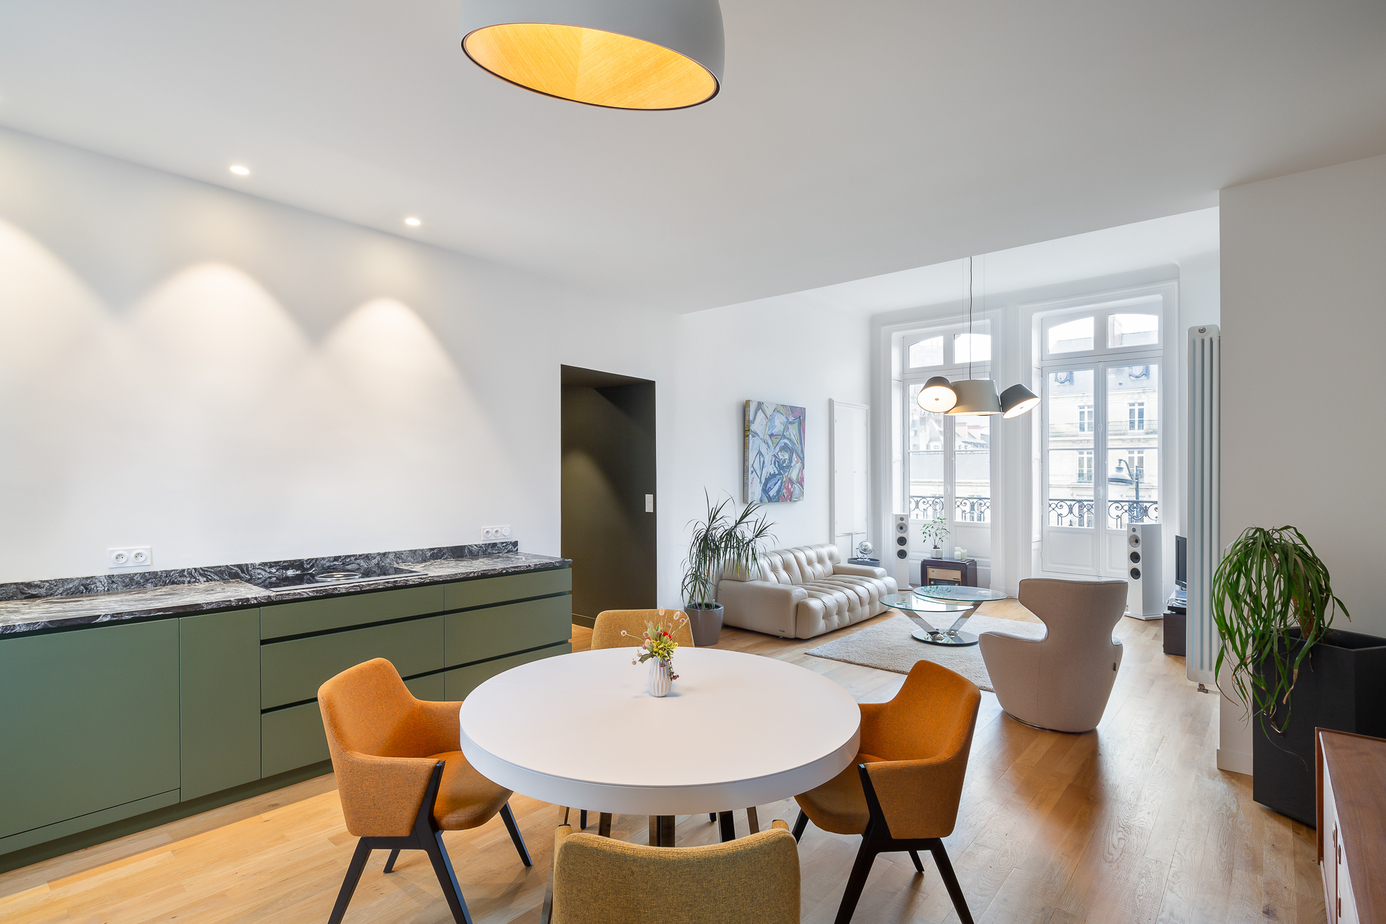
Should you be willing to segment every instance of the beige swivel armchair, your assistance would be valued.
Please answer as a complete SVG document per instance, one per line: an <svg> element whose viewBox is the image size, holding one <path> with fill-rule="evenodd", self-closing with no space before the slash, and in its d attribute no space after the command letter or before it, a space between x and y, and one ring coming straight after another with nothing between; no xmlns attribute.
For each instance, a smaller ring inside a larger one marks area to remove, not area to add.
<svg viewBox="0 0 1386 924"><path fill-rule="evenodd" d="M1111 637L1113 628L1123 615L1128 591L1126 581L1072 581L1053 579L1028 579L1020 581L1019 602L1047 624L1046 638L1034 640L987 632L979 636L979 646L1001 706L1008 714L1026 724L1056 731L1079 733L1095 730L1104 713L1122 658L1122 644Z"/></svg>
<svg viewBox="0 0 1386 924"><path fill-rule="evenodd" d="M638 924L661 921L689 924L797 924L800 920L800 873L797 844L782 821L775 821L771 830L723 844L686 848L648 847L571 831L565 824L556 832L550 892L541 915L542 924Z"/></svg>

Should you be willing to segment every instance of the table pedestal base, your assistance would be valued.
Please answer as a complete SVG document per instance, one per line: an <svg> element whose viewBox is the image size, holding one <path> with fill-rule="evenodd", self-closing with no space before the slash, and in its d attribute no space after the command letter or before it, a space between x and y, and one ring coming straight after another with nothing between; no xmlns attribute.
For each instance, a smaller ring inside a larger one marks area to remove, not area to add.
<svg viewBox="0 0 1386 924"><path fill-rule="evenodd" d="M649 816L649 846L666 847L675 847L675 816Z"/></svg>
<svg viewBox="0 0 1386 924"><path fill-rule="evenodd" d="M963 632L962 628L978 608L979 604L975 604L963 612L947 629L938 629L916 612L905 612L906 616L919 627L911 636L915 639L924 643L947 647L966 647L979 644L977 636L970 633Z"/></svg>
<svg viewBox="0 0 1386 924"><path fill-rule="evenodd" d="M965 647L979 644L977 636L969 633L946 630L927 630L919 629L912 633L913 638L923 643L949 647Z"/></svg>

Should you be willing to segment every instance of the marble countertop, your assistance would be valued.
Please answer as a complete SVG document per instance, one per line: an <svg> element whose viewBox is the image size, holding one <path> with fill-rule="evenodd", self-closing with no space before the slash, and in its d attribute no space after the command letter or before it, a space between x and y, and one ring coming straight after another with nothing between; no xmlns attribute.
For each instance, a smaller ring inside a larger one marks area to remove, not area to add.
<svg viewBox="0 0 1386 924"><path fill-rule="evenodd" d="M489 577L569 566L570 560L519 552L514 542L322 558L99 576L0 585L0 637L60 628L280 603L421 585ZM419 573L357 583L327 584L271 593L252 582L286 563L302 570L355 570L364 563L396 565Z"/></svg>

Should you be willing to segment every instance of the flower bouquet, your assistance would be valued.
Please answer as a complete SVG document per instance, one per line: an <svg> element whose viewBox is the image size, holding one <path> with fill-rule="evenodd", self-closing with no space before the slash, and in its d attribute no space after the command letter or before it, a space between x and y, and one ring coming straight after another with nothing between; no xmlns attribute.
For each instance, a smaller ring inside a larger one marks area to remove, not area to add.
<svg viewBox="0 0 1386 924"><path fill-rule="evenodd" d="M661 608L658 612L658 622L647 622L643 636L638 638L640 644L637 655L631 664L649 663L648 691L652 696L663 697L669 693L673 681L679 677L672 669L673 652L679 647L673 636L674 631L687 623L687 617L672 619L668 627L664 623L664 612ZM634 635L622 629L622 636L637 639Z"/></svg>

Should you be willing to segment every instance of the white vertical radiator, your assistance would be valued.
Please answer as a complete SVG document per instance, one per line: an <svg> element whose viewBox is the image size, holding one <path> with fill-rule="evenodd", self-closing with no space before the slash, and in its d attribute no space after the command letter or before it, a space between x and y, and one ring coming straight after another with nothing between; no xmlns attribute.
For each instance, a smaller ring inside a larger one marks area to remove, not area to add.
<svg viewBox="0 0 1386 924"><path fill-rule="evenodd" d="M1215 682L1214 668L1221 642L1211 614L1210 589L1213 574L1220 560L1220 330L1216 325L1190 327L1188 346L1188 484L1186 522L1187 536L1187 591L1186 674L1189 680L1211 685Z"/></svg>

